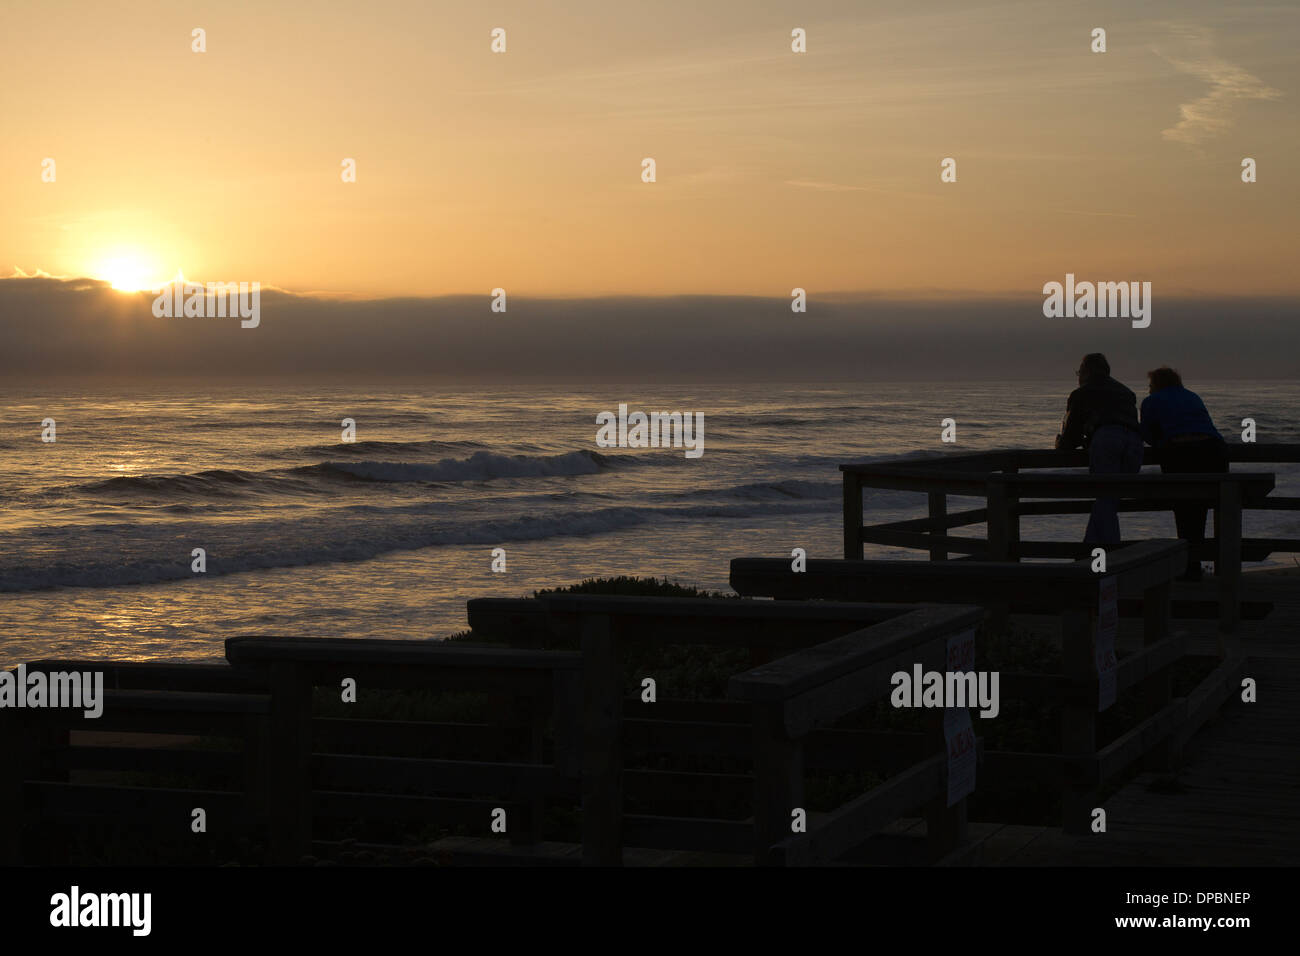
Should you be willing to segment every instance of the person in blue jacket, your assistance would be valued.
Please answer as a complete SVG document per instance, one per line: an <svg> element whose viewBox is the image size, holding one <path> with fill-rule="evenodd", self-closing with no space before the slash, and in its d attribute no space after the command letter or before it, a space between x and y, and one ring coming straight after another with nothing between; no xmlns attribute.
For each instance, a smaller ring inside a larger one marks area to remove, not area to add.
<svg viewBox="0 0 1300 956"><path fill-rule="evenodd" d="M1166 365L1148 372L1149 394L1141 404L1140 421L1143 440L1160 451L1162 473L1225 473L1229 471L1226 447L1200 397L1185 387L1178 372ZM1200 552L1205 539L1205 527L1209 504L1204 501L1178 501L1173 508L1178 537L1187 541L1189 546L1187 568L1180 580L1201 580Z"/></svg>

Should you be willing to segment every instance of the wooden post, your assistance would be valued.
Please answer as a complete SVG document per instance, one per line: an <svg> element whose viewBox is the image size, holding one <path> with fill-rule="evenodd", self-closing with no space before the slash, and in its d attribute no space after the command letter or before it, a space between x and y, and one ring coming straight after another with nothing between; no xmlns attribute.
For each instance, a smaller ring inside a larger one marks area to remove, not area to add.
<svg viewBox="0 0 1300 956"><path fill-rule="evenodd" d="M802 741L790 738L785 728L783 703L771 704L754 704L753 709L754 784L754 861L756 866L771 865L770 848L794 835L791 829L794 809L807 810L804 800L804 766Z"/></svg>
<svg viewBox="0 0 1300 956"><path fill-rule="evenodd" d="M1076 605L1062 613L1062 672L1067 681L1067 690L1062 703L1061 728L1061 750L1063 757L1092 757L1096 751L1096 698L1080 689L1096 679L1093 624L1088 605ZM1094 789L1090 784L1074 779L1066 772L1062 794L1062 826L1066 834L1080 834L1089 832Z"/></svg>
<svg viewBox="0 0 1300 956"><path fill-rule="evenodd" d="M1019 562L1020 558L1020 536L1021 524L1018 509L1020 498L1012 483L1006 496L1007 559ZM1003 474L1013 476L1018 474L1018 465L1003 469Z"/></svg>
<svg viewBox="0 0 1300 956"><path fill-rule="evenodd" d="M989 559L995 561L1009 560L1011 539L1008 489L1005 481L996 476L991 476L987 484L986 501ZM992 634L1005 634L1009 629L1009 604L1005 602L994 602L987 605L987 631Z"/></svg>
<svg viewBox="0 0 1300 956"><path fill-rule="evenodd" d="M1219 499L1216 509L1218 548L1215 570L1220 602L1220 627L1219 648L1220 656L1227 656L1229 643L1235 646L1235 641L1226 639L1223 635L1235 633L1240 617L1240 598L1242 511L1240 484L1231 480L1219 481Z"/></svg>
<svg viewBox="0 0 1300 956"><path fill-rule="evenodd" d="M859 476L846 470L843 474L843 508L844 556L845 560L861 560L864 554L861 530L863 523L862 489Z"/></svg>
<svg viewBox="0 0 1300 956"><path fill-rule="evenodd" d="M268 752L269 731L267 714L247 714L244 719L243 742L243 759L242 763L245 818L243 825L251 827L268 824L266 816L269 789L268 774L270 763Z"/></svg>
<svg viewBox="0 0 1300 956"><path fill-rule="evenodd" d="M525 738L524 762L535 765L543 764L544 748L544 738L549 709L536 694L532 696L518 695L512 697L510 723L523 731ZM531 794L514 803L511 822L509 829L510 842L514 845L533 845L541 840L543 822L545 814L545 797L539 794Z"/></svg>
<svg viewBox="0 0 1300 956"><path fill-rule="evenodd" d="M622 865L622 756L623 668L620 641L607 615L584 615L580 626L584 687L582 807L583 863L587 865Z"/></svg>
<svg viewBox="0 0 1300 956"><path fill-rule="evenodd" d="M1009 559L1010 531L1008 507L1009 501L1006 482L992 476L987 483L986 499L987 521L987 536L990 559L996 561L1004 561Z"/></svg>
<svg viewBox="0 0 1300 956"><path fill-rule="evenodd" d="M1170 634L1172 587L1172 582L1166 581L1147 589L1144 593L1143 607L1144 621L1144 646L1149 647L1167 638ZM1159 712L1171 701L1172 675L1169 666L1164 666L1156 673L1148 675L1142 682L1143 715L1148 718ZM1152 749L1145 759L1146 768L1152 770L1172 770L1179 756L1171 749L1171 739L1167 739Z"/></svg>
<svg viewBox="0 0 1300 956"><path fill-rule="evenodd" d="M0 710L0 754L5 755L0 762L0 819L5 823L0 829L0 866L15 866L25 864L23 841L27 822L23 792L25 780L33 773L36 756L35 749L35 736L32 732L28 711L4 708Z"/></svg>
<svg viewBox="0 0 1300 956"><path fill-rule="evenodd" d="M312 804L310 770L311 748L311 679L294 661L272 661L270 669L270 690L271 698L268 788L268 817L270 828L272 862L278 864L296 864L311 851L312 829Z"/></svg>
<svg viewBox="0 0 1300 956"><path fill-rule="evenodd" d="M928 505L932 540L947 535L947 496L945 492L929 492L928 497ZM929 560L934 561L948 560L948 553L943 545L934 540L929 549Z"/></svg>
<svg viewBox="0 0 1300 956"><path fill-rule="evenodd" d="M1019 496L1013 492L1009 492L1006 500L1007 516L1006 521L1007 559L1018 562L1020 558L1020 545L1021 529L1020 516L1018 512Z"/></svg>
<svg viewBox="0 0 1300 956"><path fill-rule="evenodd" d="M577 671L557 668L552 673L554 712L553 732L554 738L554 756L557 773L562 777L573 779L581 779L583 764L582 730L583 722L583 675Z"/></svg>
<svg viewBox="0 0 1300 956"><path fill-rule="evenodd" d="M927 851L932 861L937 861L966 842L968 834L968 817L967 798L963 797L950 808L947 803L947 782L946 778L940 793L926 804L925 809L927 828ZM936 709L931 719L932 736L937 736L941 753L947 753L947 742L944 730L944 709Z"/></svg>

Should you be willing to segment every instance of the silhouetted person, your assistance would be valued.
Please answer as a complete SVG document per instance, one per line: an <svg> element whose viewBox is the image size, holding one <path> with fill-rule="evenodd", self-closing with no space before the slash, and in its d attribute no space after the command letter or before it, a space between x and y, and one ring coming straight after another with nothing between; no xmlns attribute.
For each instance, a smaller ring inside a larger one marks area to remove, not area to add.
<svg viewBox="0 0 1300 956"><path fill-rule="evenodd" d="M1111 377L1109 364L1102 353L1090 353L1083 358L1077 371L1079 387L1069 395L1061 432L1056 438L1056 448L1070 450L1083 446L1089 452L1090 473L1099 475L1139 473L1143 459L1143 444L1140 432L1135 393ZM1118 498L1100 496L1094 502L1084 538L1085 542L1110 547L1121 542L1118 516Z"/></svg>
<svg viewBox="0 0 1300 956"><path fill-rule="evenodd" d="M1179 372L1165 366L1148 372L1149 394L1141 404L1141 429L1144 440L1161 451L1161 469L1163 473L1227 473L1229 469L1225 442L1216 429L1200 397L1183 386ZM1180 580L1200 580L1202 576L1199 552L1205 538L1205 526L1209 504L1204 501L1177 501L1173 505L1177 535L1188 542L1188 565Z"/></svg>

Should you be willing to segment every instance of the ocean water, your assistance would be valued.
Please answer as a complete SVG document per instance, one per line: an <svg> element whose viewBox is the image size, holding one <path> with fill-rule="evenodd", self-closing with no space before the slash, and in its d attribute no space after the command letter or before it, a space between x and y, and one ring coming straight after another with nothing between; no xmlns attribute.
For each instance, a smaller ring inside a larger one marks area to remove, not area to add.
<svg viewBox="0 0 1300 956"><path fill-rule="evenodd" d="M878 384L468 389L319 386L0 390L0 665L52 656L154 660L221 658L224 638L244 634L437 639L466 627L464 601L477 596L517 596L594 576L637 573L725 591L732 556L840 555L840 463L1011 447L1051 447L1069 383L1007 384ZM1198 387L1228 441L1240 441L1242 417L1256 418L1259 442L1300 442L1300 384L1219 382ZM703 412L703 456L689 459L682 448L598 448L596 415L623 402L632 410ZM923 494L868 491L868 521L922 516ZM1247 534L1300 537L1300 517L1291 511L1249 514ZM1082 536L1086 515L1025 520L1025 537ZM1126 536L1173 535L1171 514L1122 515ZM1280 494L1300 494L1300 468L1277 465ZM957 420L957 444L940 443L940 421ZM57 441L41 442L41 420L56 419ZM491 571L493 548L506 549L506 572ZM206 551L206 573L191 570L194 548ZM345 417L356 420L355 442L341 441ZM871 554L920 557L917 552L872 547Z"/></svg>

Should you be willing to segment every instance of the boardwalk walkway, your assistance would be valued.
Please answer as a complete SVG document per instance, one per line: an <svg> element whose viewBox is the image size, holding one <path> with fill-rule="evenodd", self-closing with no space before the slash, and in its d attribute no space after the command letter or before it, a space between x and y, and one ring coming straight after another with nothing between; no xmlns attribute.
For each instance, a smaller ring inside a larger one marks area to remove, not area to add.
<svg viewBox="0 0 1300 956"><path fill-rule="evenodd" d="M1275 601L1275 610L1265 621L1241 623L1241 645L1248 657L1247 675L1257 680L1258 702L1244 705L1238 692L1186 746L1184 765L1174 778L1143 772L1103 803L1108 817L1107 833L1067 837L1058 830L1023 827L980 827L974 835L984 838L983 862L1007 865L1209 865L1213 866L1294 865L1300 862L1300 568L1294 572L1246 574L1246 598ZM1216 644L1211 623L1175 622L1191 635L1191 650L1210 653ZM1190 584L1174 598L1198 596Z"/></svg>

